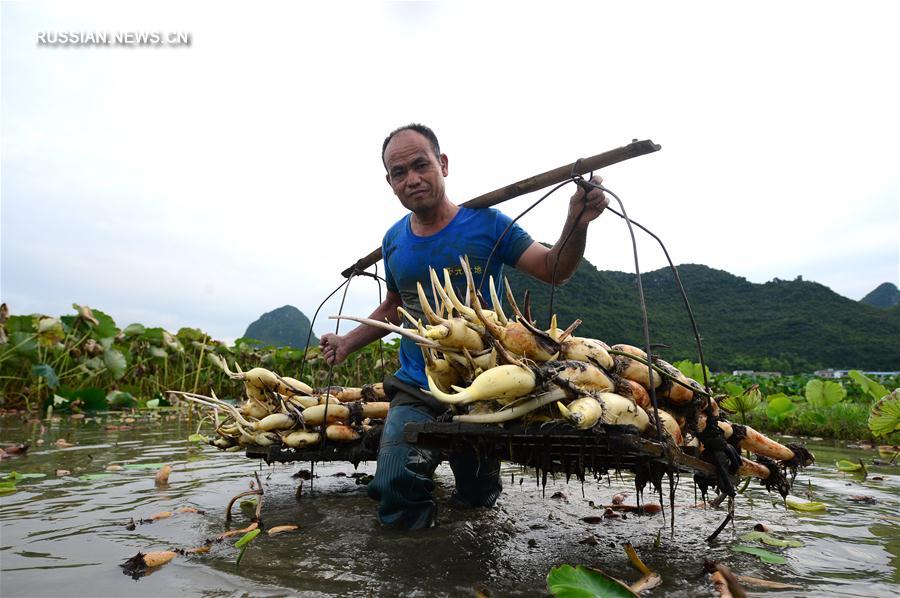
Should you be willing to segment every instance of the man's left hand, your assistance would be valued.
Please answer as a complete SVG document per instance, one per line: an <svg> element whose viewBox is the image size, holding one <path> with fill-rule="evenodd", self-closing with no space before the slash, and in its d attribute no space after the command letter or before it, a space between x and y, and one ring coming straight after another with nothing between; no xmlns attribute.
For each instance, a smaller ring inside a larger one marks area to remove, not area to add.
<svg viewBox="0 0 900 598"><path fill-rule="evenodd" d="M586 193L584 189L579 186L575 193L571 198L569 208L569 220L575 222L577 217L577 225L585 226L599 216L609 204L609 200L600 189L593 189ZM602 178L599 176L595 176L589 181L598 186L602 184Z"/></svg>

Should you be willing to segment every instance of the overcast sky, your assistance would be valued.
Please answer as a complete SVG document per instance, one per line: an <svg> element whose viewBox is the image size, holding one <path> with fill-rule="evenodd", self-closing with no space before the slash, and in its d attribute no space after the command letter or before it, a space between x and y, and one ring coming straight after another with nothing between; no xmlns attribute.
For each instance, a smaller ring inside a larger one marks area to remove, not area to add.
<svg viewBox="0 0 900 598"><path fill-rule="evenodd" d="M291 303L311 317L320 301L342 281L339 272L378 246L385 230L405 213L384 179L379 150L389 130L415 120L434 128L449 159L448 194L456 203L524 178L642 138L660 143L662 151L603 170L604 182L624 200L629 215L662 237L676 263L702 263L760 283L803 276L856 301L884 281L900 284L900 168L897 58L900 54L893 2L624 3L606 4L514 3L491 5L336 3L283 4L91 3L77 1L54 4L2 4L2 263L2 298L14 313L70 314L73 301L107 311L121 327L133 322L169 328L197 327L230 342L263 312ZM607 213L590 228L586 257L600 269L634 271L631 247L623 221ZM191 45L38 45L38 35L58 32L190 34ZM520 222L537 240L557 240L570 190L566 187ZM378 300L372 279L357 279L350 288L344 313L367 316ZM639 243L642 271L664 267L663 257L655 244ZM533 194L500 206L514 217L536 198ZM334 323L320 318L315 333L333 330ZM337 312L339 297L323 307L323 316Z"/></svg>

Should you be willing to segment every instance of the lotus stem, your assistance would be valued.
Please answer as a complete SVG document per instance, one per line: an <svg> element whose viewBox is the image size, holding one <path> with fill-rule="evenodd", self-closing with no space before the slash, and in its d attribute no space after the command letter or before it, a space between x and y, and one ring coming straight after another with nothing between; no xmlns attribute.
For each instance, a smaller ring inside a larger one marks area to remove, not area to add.
<svg viewBox="0 0 900 598"><path fill-rule="evenodd" d="M499 423L518 418L544 406L566 397L565 392L560 389L555 389L550 391L536 396L513 407L504 409L493 413L473 414L458 415L453 417L453 422L470 423Z"/></svg>

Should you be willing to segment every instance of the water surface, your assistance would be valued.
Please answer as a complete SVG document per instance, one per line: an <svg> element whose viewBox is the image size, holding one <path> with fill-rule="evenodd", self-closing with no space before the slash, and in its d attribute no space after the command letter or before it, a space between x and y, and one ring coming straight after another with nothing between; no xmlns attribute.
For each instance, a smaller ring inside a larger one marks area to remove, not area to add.
<svg viewBox="0 0 900 598"><path fill-rule="evenodd" d="M870 465L878 452L808 442L819 463L798 474L794 494L827 503L825 513L802 513L785 508L780 498L753 484L737 499L735 520L710 544L705 539L725 518L726 510L695 508L695 491L690 476L682 475L676 491L675 532L670 533L667 495L666 515L634 516L586 524L584 517L598 516L616 493L629 492L626 502L635 504L632 475L580 482L557 477L542 488L533 473L508 463L504 468L504 492L494 509L456 510L448 501L454 479L447 466L438 469L439 526L421 532L401 532L378 525L374 506L354 474L374 474L374 462L354 468L348 463L316 464L312 483L294 475L311 466L309 462L269 466L238 453L226 453L186 441L198 422L165 415L124 420L122 415L103 415L82 420L30 421L17 417L0 418L0 445L27 441L31 446L25 455L0 461L0 473L44 473L47 477L19 480L16 493L0 496L0 596L290 596L469 596L481 591L497 596L546 596L546 574L562 563L590 565L632 583L640 576L629 564L622 545L630 541L648 566L662 575L664 583L647 596L715 596L702 567L704 559L715 559L741 574L799 585L799 590L750 589L752 593L776 596L897 596L900 590L900 468ZM213 544L208 554L181 556L137 581L123 574L119 563L141 551L196 547L227 530L248 526L254 511L235 505L232 524L224 522L229 498L248 489L256 471L264 482L263 525L296 524L300 530L279 536L258 535L237 567L234 538ZM787 558L787 564L773 565L730 548L737 544L764 546L738 539L757 523L766 523L775 535L803 541L802 548L766 548ZM869 477L837 472L834 460L862 458L869 466ZM186 506L203 510L206 514L182 513L149 524L138 521ZM173 467L167 487L154 484L155 466L161 462ZM106 471L109 466L137 464L154 467ZM61 438L75 445L65 449L54 444ZM862 494L875 502L854 501Z"/></svg>

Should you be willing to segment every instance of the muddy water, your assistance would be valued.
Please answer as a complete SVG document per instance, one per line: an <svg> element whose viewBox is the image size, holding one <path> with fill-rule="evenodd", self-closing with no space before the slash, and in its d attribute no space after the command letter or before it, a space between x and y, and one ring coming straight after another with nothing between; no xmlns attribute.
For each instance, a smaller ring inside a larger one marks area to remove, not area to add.
<svg viewBox="0 0 900 598"><path fill-rule="evenodd" d="M412 534L383 528L374 519L375 506L353 474L374 472L374 464L317 464L312 485L296 476L308 463L273 466L186 442L196 423L163 416L123 423L120 415L30 424L18 418L0 419L0 443L30 442L27 455L0 460L0 472L43 473L46 477L19 480L16 492L0 496L0 596L335 596L468 596L480 590L496 596L546 596L546 575L552 567L563 563L591 565L632 583L639 577L622 550L629 540L649 567L663 575L663 586L649 592L651 596L714 596L701 564L706 557L721 561L740 574L797 585L796 589L777 590L750 588L753 593L777 596L897 596L900 590L900 468L870 465L868 478L836 471L835 459L879 459L878 452L811 444L820 462L798 475L794 493L828 503L826 513L801 513L786 509L777 497L753 486L737 499L736 519L712 544L704 540L726 516L723 509L695 509L693 483L684 475L676 491L675 533L669 531L668 514L587 522L582 519L604 513L593 505L609 504L616 493L629 492L628 503L635 502L631 476L582 483L557 478L541 489L532 473L509 464L505 469L505 490L496 508L470 511L453 509L448 502L453 480L448 467L438 469L439 526ZM247 526L254 511L235 506L233 523L224 522L228 499L247 489L256 471L264 482L262 517L264 525L297 524L300 530L273 538L261 533L249 546L239 567L233 539L213 544L210 553L180 557L137 581L124 574L118 564L140 551L196 547L227 530ZM766 548L787 558L787 565L765 564L753 555L732 551L735 544L754 545L738 538L762 521L778 535L803 541L802 548ZM202 510L142 524L139 520L187 506ZM154 484L155 467L162 462L173 466L167 487ZM858 494L873 498L874 504L849 500ZM65 449L54 444L60 437L75 445ZM127 468L108 472L109 465ZM141 463L150 469L129 468Z"/></svg>

